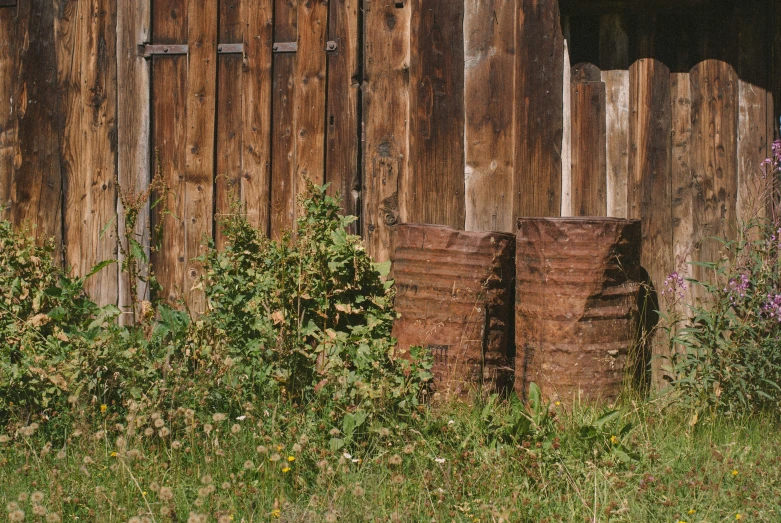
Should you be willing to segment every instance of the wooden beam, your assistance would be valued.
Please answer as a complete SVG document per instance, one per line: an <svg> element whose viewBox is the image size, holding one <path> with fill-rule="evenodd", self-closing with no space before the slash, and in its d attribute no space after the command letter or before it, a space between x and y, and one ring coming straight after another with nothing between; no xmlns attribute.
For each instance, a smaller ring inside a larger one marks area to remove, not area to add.
<svg viewBox="0 0 781 523"><path fill-rule="evenodd" d="M606 197L606 119L605 84L601 82L574 82L571 87L572 113L572 211L575 216L607 216Z"/></svg>

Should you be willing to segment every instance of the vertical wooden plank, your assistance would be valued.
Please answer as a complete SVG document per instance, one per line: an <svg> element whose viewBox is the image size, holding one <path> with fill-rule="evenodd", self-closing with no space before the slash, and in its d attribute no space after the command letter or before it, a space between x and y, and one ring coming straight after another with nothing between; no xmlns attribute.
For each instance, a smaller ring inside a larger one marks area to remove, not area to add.
<svg viewBox="0 0 781 523"><path fill-rule="evenodd" d="M470 2L466 4L464 24L465 74L465 155L466 231L499 231L512 232L516 229L513 218L514 128L515 45L514 41L515 21L515 0L496 0L487 2Z"/></svg>
<svg viewBox="0 0 781 523"><path fill-rule="evenodd" d="M630 69L629 171L628 212L629 218L642 218L642 265L648 272L651 283L658 293L665 278L673 269L671 187L671 138L671 101L670 71L664 64L652 59L643 59L634 63ZM656 335L649 340L653 361L653 382L657 387L662 385L666 362L660 358L669 355L661 331L656 331ZM649 302L645 304L646 310L665 313L664 302L653 292Z"/></svg>
<svg viewBox="0 0 781 523"><path fill-rule="evenodd" d="M61 98L61 112L65 116L60 145L64 186L64 225L65 263L78 275L86 275L93 266L102 261L116 258L117 245L116 240L116 134L116 4L107 0L63 0L55 25ZM85 290L99 305L116 304L118 297L118 272L116 264L104 269L85 282Z"/></svg>
<svg viewBox="0 0 781 523"><path fill-rule="evenodd" d="M563 38L560 27L558 2L554 0L519 0L516 42L517 76L516 173L516 216L559 216L561 209L561 178L562 174L561 155L563 128Z"/></svg>
<svg viewBox="0 0 781 523"><path fill-rule="evenodd" d="M572 143L572 128L571 121L572 117L571 106L571 65L567 39L563 44L564 52L563 75L563 119L562 152L561 156L562 160L561 193L561 216L568 217L572 216L572 178L571 174L572 166L572 155L571 151Z"/></svg>
<svg viewBox="0 0 781 523"><path fill-rule="evenodd" d="M691 164L692 119L691 114L691 87L688 73L673 73L670 80L671 92L672 152L671 161L672 193L672 221L674 270L686 278L693 277L692 255L694 246L694 227L693 207L694 187ZM679 300L679 306L675 312L683 319L689 315L689 307L692 303L692 286L688 286L684 293L684 298Z"/></svg>
<svg viewBox="0 0 781 523"><path fill-rule="evenodd" d="M15 96L15 112L17 120L17 136L12 187L12 222L19 226L27 224L32 227L37 239L54 238L57 260L62 258L62 181L60 164L58 130L60 118L58 112L57 61L54 34L54 22L57 13L55 4L49 0L31 0L18 6L18 25L17 42L21 43L18 56L17 68L18 80Z"/></svg>
<svg viewBox="0 0 781 523"><path fill-rule="evenodd" d="M606 145L607 163L606 194L607 216L622 218L627 218L627 188L629 145L629 71L615 70L602 72L602 79L605 84L606 94Z"/></svg>
<svg viewBox="0 0 781 523"><path fill-rule="evenodd" d="M337 51L328 54L328 63L327 128L325 181L330 183L329 194L340 194L345 214L358 216L360 212L359 133L361 63L360 34L359 30L361 13L359 0L332 0L329 5L329 39L337 43ZM352 224L352 233L357 231L357 224Z"/></svg>
<svg viewBox="0 0 781 523"><path fill-rule="evenodd" d="M130 195L141 194L149 186L151 158L149 147L151 110L150 105L150 63L138 54L137 45L150 40L151 4L150 0L143 0L135 3L121 2L117 3L117 95L118 189ZM131 307L133 300L131 283L125 273L120 273L118 305L123 312L120 321L127 324L133 321ZM132 236L141 246L146 256L150 256L149 233L149 205L147 204L140 210ZM118 232L127 252L128 244L124 236L125 224L125 211L118 201ZM141 282L137 282L137 299L149 299L149 289Z"/></svg>
<svg viewBox="0 0 781 523"><path fill-rule="evenodd" d="M205 299L202 290L195 289L202 271L196 258L205 252L204 241L212 238L213 224L213 202L217 58L217 36L218 0L190 0L188 4L188 38L189 52L188 56L186 108L187 122L185 153L184 215L185 225L185 253L186 267L184 285L186 303L192 312L202 312L205 307Z"/></svg>
<svg viewBox="0 0 781 523"><path fill-rule="evenodd" d="M464 63L463 26L464 4L450 0L409 0L413 7L410 35L411 60L410 69L411 82L410 101L410 156L411 168L402 179L409 214L408 219L412 222L447 225L462 230L465 224L464 143Z"/></svg>
<svg viewBox="0 0 781 523"><path fill-rule="evenodd" d="M706 262L715 262L721 259L721 244L712 238L735 239L737 232L736 211L737 177L738 78L729 63L708 59L694 67L690 73L692 97L692 165L695 183L695 194L693 202L694 231L696 240L694 256L695 261ZM694 267L694 276L701 281L713 281L713 272L704 267ZM694 298L703 299L700 294Z"/></svg>
<svg viewBox="0 0 781 523"><path fill-rule="evenodd" d="M245 47L244 63L242 69L242 172L240 186L242 201L246 206L247 218L251 224L268 233L269 225L271 178L271 113L272 107L271 92L272 88L273 0L245 0L242 4L242 12L241 19L244 24L243 40Z"/></svg>
<svg viewBox="0 0 781 523"><path fill-rule="evenodd" d="M601 82L574 82L571 93L572 109L572 212L578 216L607 216L606 200L606 144L605 84Z"/></svg>
<svg viewBox="0 0 781 523"><path fill-rule="evenodd" d="M284 231L292 228L295 218L295 185L294 181L295 165L294 108L294 94L296 63L298 53L276 53L273 58L272 142L270 234L271 238L280 239ZM274 42L297 42L297 0L274 0Z"/></svg>
<svg viewBox="0 0 781 523"><path fill-rule="evenodd" d="M294 114L295 138L295 163L296 175L294 181L296 185L295 192L296 199L307 192L307 183L323 184L325 180L325 124L326 102L326 56L325 51L328 22L328 7L327 0L298 0L298 46L295 76L297 89L295 97ZM298 215L298 206L296 205L296 218Z"/></svg>
<svg viewBox="0 0 781 523"><path fill-rule="evenodd" d="M365 130L363 188L362 197L363 201L362 228L368 251L377 261L387 261L390 256L392 227L400 222L409 220L403 205L407 203L399 199L400 181L407 169L409 138L408 122L410 75L409 67L411 6L409 1L399 5L393 0L365 0L364 7L365 77L363 103L363 110Z"/></svg>
<svg viewBox="0 0 781 523"><path fill-rule="evenodd" d="M156 277L162 288L159 298L174 306L184 297L184 274L186 265L184 209L185 154L186 140L187 58L183 56L171 57L155 57L152 62L153 143L156 156L153 160L155 169L159 168L164 181L170 190L167 201L163 202L152 211L153 226L160 226L163 231L161 244L152 250L153 265ZM152 8L152 41L159 44L172 44L186 42L188 21L186 0L154 0ZM156 199L161 195L152 195Z"/></svg>
<svg viewBox="0 0 781 523"><path fill-rule="evenodd" d="M16 36L16 9L0 9L0 220L9 219L12 202L12 186L16 140L16 119L13 104L16 79L16 55L17 49L20 45Z"/></svg>
<svg viewBox="0 0 781 523"><path fill-rule="evenodd" d="M739 76L739 110L737 162L737 194L736 211L739 222L745 224L754 219L765 217L767 209L763 193L766 186L760 174L760 165L763 160L771 156L772 128L768 129L768 113L772 113L772 103L769 47L767 43L771 41L767 12L767 2L760 0L750 0L735 10L738 28L738 57L737 72Z"/></svg>
<svg viewBox="0 0 781 523"><path fill-rule="evenodd" d="M225 240L220 223L224 216L231 212L231 202L244 198L240 191L240 183L242 171L243 135L242 71L243 56L235 54L224 54L217 57L217 82L219 86L219 95L216 102L216 175L214 187L215 228L214 232L215 244L219 250L224 247ZM240 0L220 0L219 5L219 17L218 40L219 44L237 43L243 42L243 26Z"/></svg>

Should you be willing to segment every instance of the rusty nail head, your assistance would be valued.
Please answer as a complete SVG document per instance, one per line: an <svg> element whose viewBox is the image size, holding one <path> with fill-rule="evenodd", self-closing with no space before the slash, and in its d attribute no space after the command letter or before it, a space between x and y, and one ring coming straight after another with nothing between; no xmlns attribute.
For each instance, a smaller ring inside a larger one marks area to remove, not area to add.
<svg viewBox="0 0 781 523"><path fill-rule="evenodd" d="M217 52L221 52L223 51L223 47L221 46L219 46L217 50L219 51Z"/></svg>
<svg viewBox="0 0 781 523"><path fill-rule="evenodd" d="M164 53L168 53L169 52L169 48L167 47L165 48L164 49Z"/></svg>

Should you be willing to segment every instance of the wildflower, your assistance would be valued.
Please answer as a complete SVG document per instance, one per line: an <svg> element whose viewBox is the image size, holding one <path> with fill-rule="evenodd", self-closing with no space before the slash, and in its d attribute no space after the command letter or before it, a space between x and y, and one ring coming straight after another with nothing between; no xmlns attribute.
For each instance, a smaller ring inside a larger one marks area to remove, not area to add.
<svg viewBox="0 0 781 523"><path fill-rule="evenodd" d="M13 512L9 513L8 516L9 521L14 523L16 522L20 522L24 521L25 517L25 513L20 509L18 509Z"/></svg>
<svg viewBox="0 0 781 523"><path fill-rule="evenodd" d="M18 503L16 502L9 502L6 506L6 511L9 512L9 513L19 509L20 507Z"/></svg>
<svg viewBox="0 0 781 523"><path fill-rule="evenodd" d="M384 427L381 427L379 431L380 436L384 438L389 436L390 434L390 430Z"/></svg>
<svg viewBox="0 0 781 523"><path fill-rule="evenodd" d="M227 515L223 515L219 517L218 522L219 523L229 523L231 522L233 518L231 516Z"/></svg>
<svg viewBox="0 0 781 523"><path fill-rule="evenodd" d="M302 446L297 443L293 445L291 449L294 453L300 453L302 450Z"/></svg>
<svg viewBox="0 0 781 523"><path fill-rule="evenodd" d="M330 512L326 514L324 519L326 523L336 523L337 519L337 517L334 513Z"/></svg>
<svg viewBox="0 0 781 523"><path fill-rule="evenodd" d="M204 475L201 479L201 483L205 485L208 485L212 483L213 481L212 477L211 476L207 474L208 475Z"/></svg>
<svg viewBox="0 0 781 523"><path fill-rule="evenodd" d="M160 428L164 426L165 422L162 418L159 418L154 421L154 425L156 428Z"/></svg>
<svg viewBox="0 0 781 523"><path fill-rule="evenodd" d="M93 459L89 456L88 455L83 457L83 464L86 465L94 464L95 463Z"/></svg>
<svg viewBox="0 0 781 523"><path fill-rule="evenodd" d="M328 464L327 460L323 459L317 463L317 467L321 469L327 468Z"/></svg>
<svg viewBox="0 0 781 523"><path fill-rule="evenodd" d="M207 435L213 430L213 426L211 424L207 423L203 425L203 429L204 431Z"/></svg>
<svg viewBox="0 0 781 523"><path fill-rule="evenodd" d="M451 420L448 421L448 426L451 426L455 424L455 421L451 419Z"/></svg>
<svg viewBox="0 0 781 523"><path fill-rule="evenodd" d="M556 401L555 404L555 406L560 406L561 404L561 402L560 401Z"/></svg>
<svg viewBox="0 0 781 523"><path fill-rule="evenodd" d="M414 445L408 444L403 447L403 453L408 455L413 453L414 451Z"/></svg>
<svg viewBox="0 0 781 523"><path fill-rule="evenodd" d="M352 455L348 454L350 453L345 452L343 455L344 458L350 460L348 459L352 459Z"/></svg>
<svg viewBox="0 0 781 523"><path fill-rule="evenodd" d="M218 423L219 423L227 419L227 415L223 413L214 413L212 417L213 422Z"/></svg>
<svg viewBox="0 0 781 523"><path fill-rule="evenodd" d="M100 407L100 412L102 413L106 413L107 409L107 405L105 404L101 404Z"/></svg>
<svg viewBox="0 0 781 523"><path fill-rule="evenodd" d="M244 462L243 468L246 470L250 470L254 468L254 463L250 460L248 460Z"/></svg>
<svg viewBox="0 0 781 523"><path fill-rule="evenodd" d="M45 507L39 504L34 504L32 510L33 514L39 516L45 516L47 512Z"/></svg>
<svg viewBox="0 0 781 523"><path fill-rule="evenodd" d="M360 485L356 484L352 492L355 497L363 497L365 493L365 491Z"/></svg>
<svg viewBox="0 0 781 523"><path fill-rule="evenodd" d="M293 462L294 462L296 458L293 456L288 456L287 459L287 461L292 463Z"/></svg>
<svg viewBox="0 0 781 523"><path fill-rule="evenodd" d="M221 488L224 490L228 490L232 487L231 486L230 482L226 481L222 483Z"/></svg>
<svg viewBox="0 0 781 523"><path fill-rule="evenodd" d="M256 452L260 454L264 454L267 453L268 449L263 445L260 445L256 447Z"/></svg>
<svg viewBox="0 0 781 523"><path fill-rule="evenodd" d="M240 421L244 421L247 417L246 415L242 415L235 418L236 420Z"/></svg>
<svg viewBox="0 0 781 523"><path fill-rule="evenodd" d="M167 487L161 487L159 491L158 495L161 501L169 501L173 499L173 492L171 488Z"/></svg>
<svg viewBox="0 0 781 523"><path fill-rule="evenodd" d="M611 443L615 445L619 443L619 440L617 436L613 435L612 435L610 439Z"/></svg>
<svg viewBox="0 0 781 523"><path fill-rule="evenodd" d="M446 462L446 459L444 458L435 458L435 460L434 461L439 464L442 464Z"/></svg>
<svg viewBox="0 0 781 523"><path fill-rule="evenodd" d="M154 434L154 429L151 428L151 427L147 427L144 432L145 436L150 437Z"/></svg>
<svg viewBox="0 0 781 523"><path fill-rule="evenodd" d="M25 492L23 492L19 494L17 499L18 499L19 502L23 503L27 502L29 498L29 494Z"/></svg>
<svg viewBox="0 0 781 523"><path fill-rule="evenodd" d="M739 513L735 515L735 519L738 520L742 519L742 515Z"/></svg>
<svg viewBox="0 0 781 523"><path fill-rule="evenodd" d="M280 518L281 513L280 509L275 509L270 512L270 516L277 519Z"/></svg>
<svg viewBox="0 0 781 523"><path fill-rule="evenodd" d="M339 435L340 434L340 430L336 428L332 428L329 432L329 434L333 437L335 437ZM381 435L382 433L382 428L381 430Z"/></svg>
<svg viewBox="0 0 781 523"><path fill-rule="evenodd" d="M158 432L158 434L161 438L165 438L170 435L170 431L167 427L163 427Z"/></svg>
<svg viewBox="0 0 781 523"><path fill-rule="evenodd" d="M392 482L396 484L402 484L404 481L404 476L400 474L399 474L392 476Z"/></svg>
<svg viewBox="0 0 781 523"><path fill-rule="evenodd" d="M61 450L57 452L56 457L56 458L60 460L65 459L66 455L66 451L65 450Z"/></svg>
<svg viewBox="0 0 781 523"><path fill-rule="evenodd" d="M39 491L35 491L30 497L30 502L40 504L44 499L44 493Z"/></svg>
<svg viewBox="0 0 781 523"><path fill-rule="evenodd" d="M302 434L304 435L301 435L298 441L298 443L302 446L304 446L308 444L309 443L309 439L307 435L306 434Z"/></svg>
<svg viewBox="0 0 781 523"><path fill-rule="evenodd" d="M282 468L282 472L284 473L288 473L291 469L292 468L285 466L287 467Z"/></svg>
<svg viewBox="0 0 781 523"><path fill-rule="evenodd" d="M141 519L139 517L135 516L133 517L131 517L128 521L128 523L141 523Z"/></svg>
<svg viewBox="0 0 781 523"><path fill-rule="evenodd" d="M401 457L398 454L391 456L388 461L390 465L399 465L403 462L402 461Z"/></svg>
<svg viewBox="0 0 781 523"><path fill-rule="evenodd" d="M126 448L126 439L120 436L116 440L116 445L119 449L123 449Z"/></svg>
<svg viewBox="0 0 781 523"><path fill-rule="evenodd" d="M171 448L174 450L179 450L181 447L181 442L177 440L174 440L171 444Z"/></svg>
<svg viewBox="0 0 781 523"><path fill-rule="evenodd" d="M171 512L171 508L167 505L163 505L160 509L160 515L164 517L165 517L169 516Z"/></svg>
<svg viewBox="0 0 781 523"><path fill-rule="evenodd" d="M270 456L269 461L274 462L280 461L281 460L281 456L277 453L275 453Z"/></svg>
<svg viewBox="0 0 781 523"><path fill-rule="evenodd" d="M4 435L0 435L0 444L4 444L9 442L10 440L10 439L7 435L3 434Z"/></svg>
<svg viewBox="0 0 781 523"><path fill-rule="evenodd" d="M732 470L731 474L733 475L731 476L737 476L739 474L738 470Z"/></svg>
<svg viewBox="0 0 781 523"><path fill-rule="evenodd" d="M60 523L61 519L59 515L59 514L51 512L47 514L45 519L47 523Z"/></svg>
<svg viewBox="0 0 781 523"><path fill-rule="evenodd" d="M203 499L200 497L199 497L194 501L194 505L197 507L202 507L204 503Z"/></svg>
<svg viewBox="0 0 781 523"><path fill-rule="evenodd" d="M236 424L234 424L231 428L232 435L233 434L237 434L239 433L241 429L240 425Z"/></svg>

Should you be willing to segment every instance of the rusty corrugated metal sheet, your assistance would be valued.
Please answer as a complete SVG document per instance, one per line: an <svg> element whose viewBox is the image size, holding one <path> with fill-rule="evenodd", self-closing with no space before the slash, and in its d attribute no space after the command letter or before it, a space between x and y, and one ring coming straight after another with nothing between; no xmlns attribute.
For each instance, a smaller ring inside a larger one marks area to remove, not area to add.
<svg viewBox="0 0 781 523"><path fill-rule="evenodd" d="M515 388L520 393L525 392L530 382L536 382L547 397L553 399L578 395L588 399L614 399L620 392L626 373L629 353L636 343L639 324L638 301L639 290L641 235L640 221L608 218L558 218L542 219L519 219L516 247L516 369Z"/></svg>
<svg viewBox="0 0 781 523"><path fill-rule="evenodd" d="M465 232L442 226L418 225L399 225L395 233L392 269L397 291L394 308L402 315L394 325L393 334L398 340L400 348L406 349L412 346L422 346L432 351L435 357L435 390L447 394L463 394L472 386L482 383L484 390L494 391L512 386L513 365L511 359L514 348L512 341L515 237L511 234Z"/></svg>

